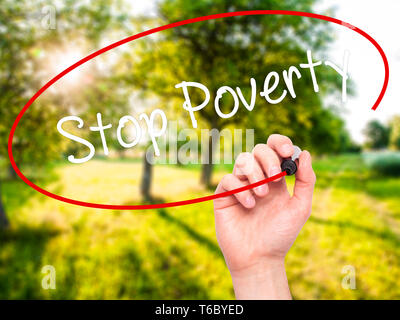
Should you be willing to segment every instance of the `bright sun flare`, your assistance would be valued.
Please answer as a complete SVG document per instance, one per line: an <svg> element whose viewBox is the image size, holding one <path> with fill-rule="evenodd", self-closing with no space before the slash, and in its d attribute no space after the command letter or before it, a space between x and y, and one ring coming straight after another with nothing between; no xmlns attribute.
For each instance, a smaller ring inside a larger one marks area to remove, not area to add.
<svg viewBox="0 0 400 320"><path fill-rule="evenodd" d="M44 77L48 79L55 76L70 66L77 62L85 56L82 49L78 46L67 46L47 51L43 59L41 71ZM64 76L54 85L54 90L70 90L81 87L83 84L87 84L91 78L90 71L91 67L90 63L85 63Z"/></svg>

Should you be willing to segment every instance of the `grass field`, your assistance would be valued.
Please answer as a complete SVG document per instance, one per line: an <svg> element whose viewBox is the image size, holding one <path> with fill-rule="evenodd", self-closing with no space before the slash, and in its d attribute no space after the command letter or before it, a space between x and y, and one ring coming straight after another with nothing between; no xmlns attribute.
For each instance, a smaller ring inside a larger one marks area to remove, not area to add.
<svg viewBox="0 0 400 320"><path fill-rule="evenodd" d="M234 297L230 277L215 238L212 202L162 210L144 211L104 211L68 205L42 196L18 180L3 182L2 187L4 201L13 228L0 235L0 298L30 299L35 298L92 299L98 298L111 299L228 299ZM382 178L368 170L357 155L346 155L317 160L314 164L317 180L312 216L301 232L286 260L289 283L295 299L385 299L400 298L400 289L397 284L400 277L400 178ZM138 203L138 182L141 170L141 163L91 161L84 165L73 167L54 166L52 176L59 178L45 182L50 190L73 198L119 204ZM156 166L153 193L166 201L186 199L212 193L195 186L199 176L198 170ZM56 269L57 290L44 290L41 286L42 276L41 270L44 265L53 265ZM356 269L356 290L342 289L342 270L348 264ZM224 174L222 169L215 174L215 181ZM290 186L294 180L288 179Z"/></svg>

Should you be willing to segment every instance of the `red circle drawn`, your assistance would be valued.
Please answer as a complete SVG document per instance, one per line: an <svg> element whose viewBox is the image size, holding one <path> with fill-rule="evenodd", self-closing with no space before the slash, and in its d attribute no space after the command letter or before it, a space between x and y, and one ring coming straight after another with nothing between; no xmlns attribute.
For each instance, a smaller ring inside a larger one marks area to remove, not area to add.
<svg viewBox="0 0 400 320"><path fill-rule="evenodd" d="M154 28L126 38L111 44L89 55L75 63L57 75L48 82L37 92L33 95L19 113L11 128L8 141L8 152L10 161L14 169L18 175L24 182L37 191L51 198L71 204L87 207L102 209L127 210L153 209L171 207L192 204L224 197L253 188L277 179L285 175L285 171L279 174L249 185L244 187L221 193L198 198L166 203L143 205L118 205L102 204L80 201L60 196L52 193L39 187L22 174L15 162L12 151L12 143L15 131L18 124L24 114L32 103L46 90L57 81L70 72L86 62L112 49L134 40L165 30L197 22L229 17L252 15L271 15L275 14L284 15L300 16L323 20L341 25L350 29L360 34L372 43L379 52L384 63L385 75L383 86L377 99L371 109L376 110L382 99L386 91L389 78L389 66L388 61L384 52L380 45L368 34L362 30L350 24L328 16L306 12L279 10L254 10L252 11L246 11L232 12L210 15L185 20Z"/></svg>

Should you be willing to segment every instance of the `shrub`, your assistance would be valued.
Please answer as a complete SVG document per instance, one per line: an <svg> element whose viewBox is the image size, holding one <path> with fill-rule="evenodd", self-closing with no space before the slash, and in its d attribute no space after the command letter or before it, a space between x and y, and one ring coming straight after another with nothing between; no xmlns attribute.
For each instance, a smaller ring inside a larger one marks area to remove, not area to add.
<svg viewBox="0 0 400 320"><path fill-rule="evenodd" d="M395 152L386 151L382 152L372 152L363 154L363 158L367 166L371 169L377 172L385 175L396 176L400 176L400 152Z"/></svg>

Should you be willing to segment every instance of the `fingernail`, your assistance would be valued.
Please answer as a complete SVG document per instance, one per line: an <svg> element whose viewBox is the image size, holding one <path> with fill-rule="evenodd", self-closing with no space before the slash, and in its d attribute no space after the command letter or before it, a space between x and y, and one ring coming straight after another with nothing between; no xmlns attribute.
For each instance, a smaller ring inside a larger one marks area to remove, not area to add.
<svg viewBox="0 0 400 320"><path fill-rule="evenodd" d="M255 205L255 200L253 196L248 196L245 201L246 207L254 207Z"/></svg>
<svg viewBox="0 0 400 320"><path fill-rule="evenodd" d="M286 156L290 156L293 152L293 146L289 144L285 144L283 145L282 145L281 149L282 153Z"/></svg>
<svg viewBox="0 0 400 320"><path fill-rule="evenodd" d="M281 173L281 168L277 166L272 166L269 170L268 174L269 176L270 177L271 177L280 173Z"/></svg>

